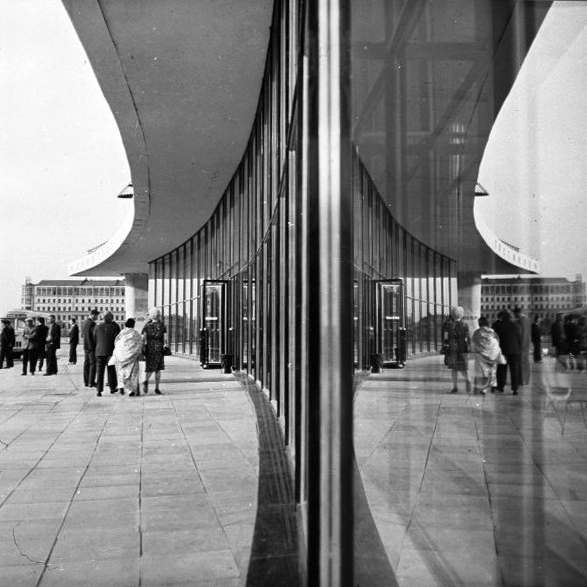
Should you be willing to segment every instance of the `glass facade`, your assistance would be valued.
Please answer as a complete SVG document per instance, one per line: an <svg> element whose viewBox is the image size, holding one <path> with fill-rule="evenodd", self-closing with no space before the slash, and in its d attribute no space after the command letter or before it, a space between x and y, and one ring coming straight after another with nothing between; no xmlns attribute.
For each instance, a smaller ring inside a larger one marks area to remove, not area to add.
<svg viewBox="0 0 587 587"><path fill-rule="evenodd" d="M436 433L443 402L425 397L413 405L402 403L407 391L426 376L411 370L405 387L393 399L385 388L374 405L364 396L353 405L353 395L366 372L382 367L403 369L416 359L439 356L445 320L461 295L461 277L505 267L477 235L473 213L477 176L490 130L550 4L546 2L397 1L352 2L342 7L293 1L277 2L257 114L245 153L210 220L185 243L151 263L149 288L152 304L162 308L170 342L177 353L198 357L203 367L219 367L230 360L234 368L254 380L272 402L292 458L296 500L307 538L308 576L321 575L326 559L312 562L313 550L325 544L324 519L334 520L332 535L337 535L345 504L352 507L346 528L387 538L386 548L361 559L358 544L337 544L342 558L354 551L355 578L370 576L365 561L384 560L394 566L391 531L405 539L413 499L425 484L424 471L429 459L447 466L447 486L455 483L454 476L470 484L469 470L457 476L451 466L451 441L464 417L470 442L479 453L483 429L490 435L512 430L507 414L475 412L472 406L456 406ZM323 64L319 38L329 26L338 31L339 65ZM341 82L326 99L340 106L340 118L326 121L321 80L334 72ZM336 348L325 349L325 339L315 326L332 330L342 315L342 332L353 333ZM483 462L470 474L483 489L496 473ZM322 160L326 131L338 131L329 162ZM350 362L350 387L336 387L348 371L334 367L330 381L327 365L343 366ZM322 188L330 173L342 182L341 194ZM434 439L413 449L418 440L406 440L407 430ZM330 503L324 494L337 495L339 514L323 511ZM328 404L323 393L328 386L343 398ZM368 510L379 513L376 531L368 522ZM465 470L471 447L459 445ZM383 581L364 584L389 585L390 570L381 570ZM329 452L340 438L357 442L353 450L342 442ZM460 584L455 575L438 574L450 584ZM328 300L335 299L340 313L329 313ZM389 417L391 424L374 419L373 413ZM319 584L351 584L333 579ZM380 461L367 462L375 453Z"/></svg>

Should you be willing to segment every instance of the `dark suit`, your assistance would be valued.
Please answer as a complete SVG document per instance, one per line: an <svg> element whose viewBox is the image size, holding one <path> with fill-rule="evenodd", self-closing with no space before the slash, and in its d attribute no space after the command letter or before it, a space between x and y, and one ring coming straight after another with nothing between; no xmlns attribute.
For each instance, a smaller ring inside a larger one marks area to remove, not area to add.
<svg viewBox="0 0 587 587"><path fill-rule="evenodd" d="M15 333L13 327L7 324L3 328L0 334L0 369L3 368L4 359L6 358L6 368L11 368L14 366L13 359L13 348L15 345Z"/></svg>
<svg viewBox="0 0 587 587"><path fill-rule="evenodd" d="M94 320L91 318L87 318L82 327L82 335L84 351L84 360L83 373L84 385L87 387L96 387L96 368L95 345L93 334L94 329L96 325Z"/></svg>
<svg viewBox="0 0 587 587"><path fill-rule="evenodd" d="M94 329L95 352L97 368L97 390L100 395L104 387L104 373L107 368L108 380L108 384L111 392L116 393L118 385L116 370L113 365L107 365L114 351L115 340L120 331L120 327L114 322L107 319L108 313L104 322L97 325Z"/></svg>
<svg viewBox="0 0 587 587"><path fill-rule="evenodd" d="M77 324L73 324L70 330L69 335L69 364L76 364L77 360L77 346L79 343L79 328Z"/></svg>
<svg viewBox="0 0 587 587"><path fill-rule="evenodd" d="M507 365L498 365L497 370L497 387L499 391L503 391L507 377L507 370L509 365L512 392L516 392L521 382L521 360L522 336L519 328L516 323L509 320L504 320L499 326L497 331L500 341L500 348L507 361Z"/></svg>
<svg viewBox="0 0 587 587"><path fill-rule="evenodd" d="M35 336L38 340L37 359L37 369L39 372L42 370L44 362L47 356L46 347L46 341L48 334L49 328L44 324L38 324L35 329L36 333Z"/></svg>
<svg viewBox="0 0 587 587"><path fill-rule="evenodd" d="M52 323L49 327L47 342L47 366L46 375L54 375L58 373L58 368L57 364L56 351L60 349L61 327L56 323Z"/></svg>

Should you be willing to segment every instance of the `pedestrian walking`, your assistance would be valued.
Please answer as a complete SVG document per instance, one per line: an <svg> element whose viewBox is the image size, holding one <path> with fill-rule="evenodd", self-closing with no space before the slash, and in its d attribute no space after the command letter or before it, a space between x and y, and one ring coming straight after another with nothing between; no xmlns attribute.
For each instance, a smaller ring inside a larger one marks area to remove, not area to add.
<svg viewBox="0 0 587 587"><path fill-rule="evenodd" d="M499 338L497 334L490 326L486 317L482 316L478 319L479 328L472 334L470 349L472 353L475 353L475 361L476 369L474 383L474 391L484 395L497 385L496 374L497 366L503 359L499 343Z"/></svg>

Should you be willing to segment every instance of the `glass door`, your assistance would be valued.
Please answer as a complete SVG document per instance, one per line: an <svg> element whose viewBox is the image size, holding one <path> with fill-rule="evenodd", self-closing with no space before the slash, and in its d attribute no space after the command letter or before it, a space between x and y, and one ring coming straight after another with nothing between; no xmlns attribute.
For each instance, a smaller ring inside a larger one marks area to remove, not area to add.
<svg viewBox="0 0 587 587"><path fill-rule="evenodd" d="M382 355L383 366L389 366L404 367L406 359L406 339L404 297L404 285L401 279L376 281L376 345L377 353Z"/></svg>
<svg viewBox="0 0 587 587"><path fill-rule="evenodd" d="M229 352L229 318L228 281L204 280L202 287L202 327L200 336L202 348L200 355L201 363L204 368L211 366L221 366L221 356Z"/></svg>

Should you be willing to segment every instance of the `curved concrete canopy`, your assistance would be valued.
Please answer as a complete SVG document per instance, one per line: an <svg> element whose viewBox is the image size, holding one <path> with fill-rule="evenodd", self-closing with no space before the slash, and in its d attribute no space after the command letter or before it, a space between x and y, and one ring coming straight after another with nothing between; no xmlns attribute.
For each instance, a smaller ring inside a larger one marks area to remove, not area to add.
<svg viewBox="0 0 587 587"><path fill-rule="evenodd" d="M234 2L215 0L167 0L163 2L138 0L62 0L83 45L119 128L130 166L134 191L134 217L124 223L116 238L70 266L70 274L98 276L148 272L148 262L181 244L208 220L242 157L255 115L267 53L273 5L272 0L241 0Z"/></svg>

